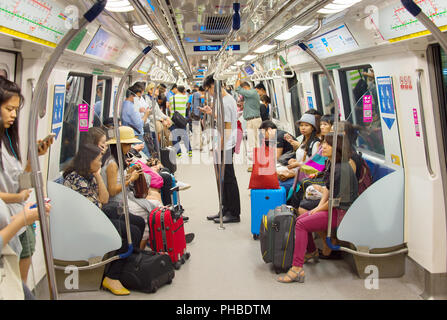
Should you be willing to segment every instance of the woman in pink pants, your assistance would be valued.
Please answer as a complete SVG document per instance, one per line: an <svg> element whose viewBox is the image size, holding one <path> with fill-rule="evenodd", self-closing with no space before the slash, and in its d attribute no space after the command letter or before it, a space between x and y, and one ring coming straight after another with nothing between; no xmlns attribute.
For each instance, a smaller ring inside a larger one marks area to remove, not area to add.
<svg viewBox="0 0 447 320"><path fill-rule="evenodd" d="M317 252L312 236L312 232L323 231L327 230L328 224L328 209L329 189L330 181L329 177L331 164L330 160L332 156L334 133L329 133L325 138L322 145L323 151L323 156L328 157L328 164L326 165L325 176L326 185L324 187L314 186L315 188L319 188L322 193L322 197L318 206L314 209L302 215L297 219L295 229L295 243L293 264L285 276L277 278L281 283L304 282L305 274L303 267L306 252L311 253ZM336 158L335 169L334 198L340 198L340 205L332 210L332 228L337 228L349 207L358 195L358 184L355 172L355 164L349 159L352 152L347 142L343 143L345 137L344 134L339 134L337 139Z"/></svg>

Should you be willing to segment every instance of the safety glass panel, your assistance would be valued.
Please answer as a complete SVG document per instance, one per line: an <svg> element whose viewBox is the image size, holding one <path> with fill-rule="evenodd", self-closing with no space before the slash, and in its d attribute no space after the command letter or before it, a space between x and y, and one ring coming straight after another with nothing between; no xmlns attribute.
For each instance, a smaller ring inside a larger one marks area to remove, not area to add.
<svg viewBox="0 0 447 320"><path fill-rule="evenodd" d="M385 152L380 114L378 95L374 71L371 67L363 67L341 71L342 94L345 108L345 119L353 125L358 135L352 143L360 149L376 155L384 156ZM391 95L390 102L392 99L392 92L384 92L384 96Z"/></svg>
<svg viewBox="0 0 447 320"><path fill-rule="evenodd" d="M324 114L334 114L335 112L334 106L335 106L332 90L330 87L329 81L325 74L320 73L315 75L314 76L315 91L317 96L318 110ZM332 77L332 72L331 75Z"/></svg>
<svg viewBox="0 0 447 320"><path fill-rule="evenodd" d="M81 76L69 76L66 85L66 91L65 104L63 116L62 145L61 143L60 166L60 170L62 171L77 152L79 145L80 133L79 128L80 124L79 119L79 106L83 105L87 106L87 115L90 109L87 101L91 100L86 96L89 96L88 88L88 78ZM87 128L88 126L88 118L87 120Z"/></svg>

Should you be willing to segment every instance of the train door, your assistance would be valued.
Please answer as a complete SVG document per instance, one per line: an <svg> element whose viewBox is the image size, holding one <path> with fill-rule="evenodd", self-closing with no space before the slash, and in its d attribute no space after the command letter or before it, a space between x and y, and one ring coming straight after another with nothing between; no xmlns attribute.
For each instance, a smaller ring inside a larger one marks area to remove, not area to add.
<svg viewBox="0 0 447 320"><path fill-rule="evenodd" d="M372 184L365 189L361 182L364 178L364 168L356 165L356 173L359 184L359 193L362 192L354 202L344 218L337 232L338 238L363 247L368 251L374 249L379 249L390 252L404 245L405 201L405 175L401 147L399 128L397 121L397 109L392 76L383 76L377 77L371 65L351 67L337 70L341 88L341 99L344 106L345 120L344 124L345 140L355 149L360 152L370 170L372 177ZM402 263L398 265L401 273ZM350 185L347 179L345 185Z"/></svg>
<svg viewBox="0 0 447 320"><path fill-rule="evenodd" d="M331 91L327 77L322 73L314 73L313 78L314 85L316 100L316 109L324 114L334 114L334 107L335 105L333 95Z"/></svg>
<svg viewBox="0 0 447 320"><path fill-rule="evenodd" d="M62 141L60 159L59 161L60 165L59 169L62 171L66 165L75 155L78 149L81 137L81 133L79 129L79 113L78 111L79 105L83 104L88 106L88 110L90 110L90 104L92 92L92 84L93 76L89 75L69 74L67 81L65 102L63 118Z"/></svg>
<svg viewBox="0 0 447 320"><path fill-rule="evenodd" d="M16 80L16 74L15 76L16 68L16 54L14 53L4 51L0 51L0 75L2 75L8 79L9 80L15 82Z"/></svg>
<svg viewBox="0 0 447 320"><path fill-rule="evenodd" d="M93 116L93 127L101 127L105 121L108 117L110 110L112 79L108 77L98 77L98 79L95 92L96 92Z"/></svg>
<svg viewBox="0 0 447 320"><path fill-rule="evenodd" d="M300 135L299 129L298 127L294 125L301 117L302 115L301 111L300 94L300 89L302 93L302 88L299 83L296 76L295 77L287 79L288 85L288 91L290 96L291 102L292 117L294 132L296 136Z"/></svg>

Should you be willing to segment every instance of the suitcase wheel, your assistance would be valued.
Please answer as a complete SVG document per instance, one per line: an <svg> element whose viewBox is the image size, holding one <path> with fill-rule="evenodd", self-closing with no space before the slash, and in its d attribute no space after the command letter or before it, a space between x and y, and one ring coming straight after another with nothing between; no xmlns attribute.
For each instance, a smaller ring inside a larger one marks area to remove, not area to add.
<svg viewBox="0 0 447 320"><path fill-rule="evenodd" d="M258 240L259 239L259 235L255 234L253 234L253 240Z"/></svg>
<svg viewBox="0 0 447 320"><path fill-rule="evenodd" d="M168 285L173 284L171 283L173 282L171 278L167 283Z"/></svg>
<svg viewBox="0 0 447 320"><path fill-rule="evenodd" d="M177 270L179 270L181 267L181 263L182 262L178 261L174 264L174 268Z"/></svg>
<svg viewBox="0 0 447 320"><path fill-rule="evenodd" d="M188 260L190 257L190 253L188 252L186 252L185 255L184 254L186 260Z"/></svg>
<svg viewBox="0 0 447 320"><path fill-rule="evenodd" d="M276 274L280 274L281 273L281 269L279 269L275 268L275 272Z"/></svg>
<svg viewBox="0 0 447 320"><path fill-rule="evenodd" d="M183 264L186 262L185 256L182 256L180 260L182 265Z"/></svg>

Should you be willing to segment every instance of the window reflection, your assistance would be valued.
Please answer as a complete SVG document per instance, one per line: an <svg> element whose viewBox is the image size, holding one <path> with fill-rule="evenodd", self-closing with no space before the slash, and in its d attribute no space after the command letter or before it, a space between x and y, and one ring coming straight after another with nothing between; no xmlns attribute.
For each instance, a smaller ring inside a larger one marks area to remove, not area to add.
<svg viewBox="0 0 447 320"><path fill-rule="evenodd" d="M340 74L344 75L347 86L344 90L343 94L345 107L348 103L349 107L345 116L346 120L352 123L358 132L359 136L356 142L357 146L362 149L367 150L380 155L385 155L379 105L374 70L369 67L346 70ZM372 110L368 113L369 108Z"/></svg>

